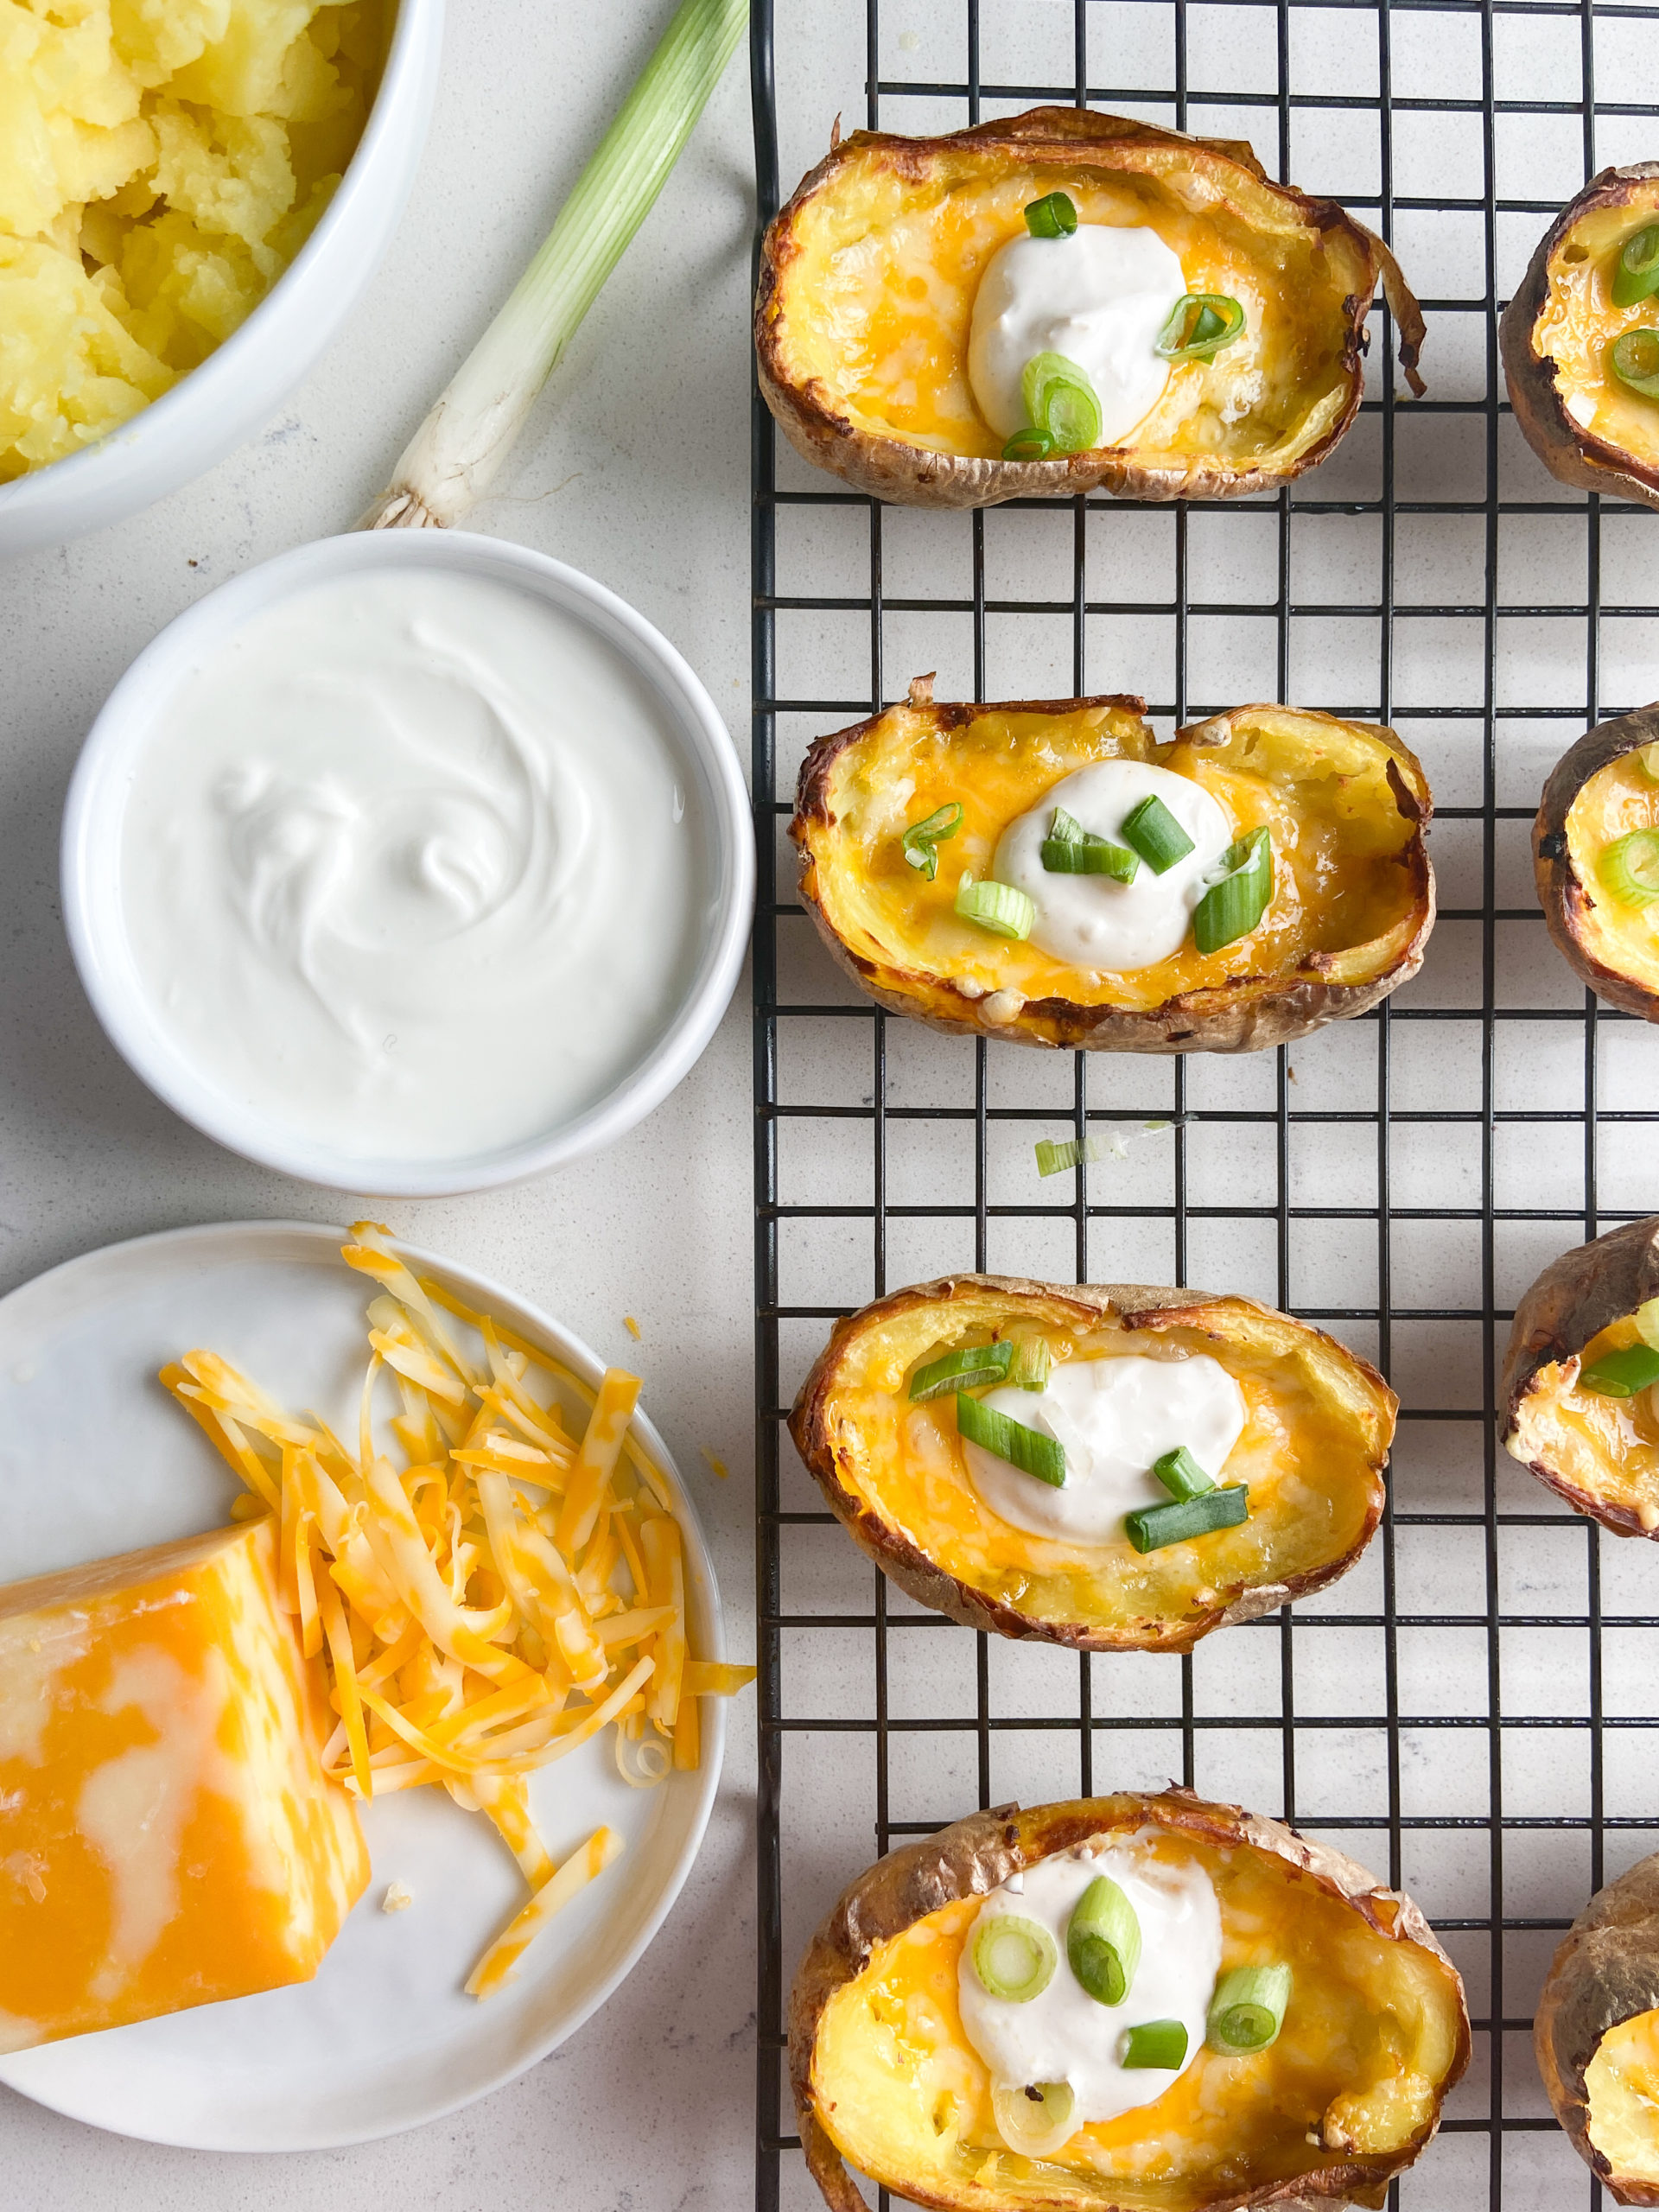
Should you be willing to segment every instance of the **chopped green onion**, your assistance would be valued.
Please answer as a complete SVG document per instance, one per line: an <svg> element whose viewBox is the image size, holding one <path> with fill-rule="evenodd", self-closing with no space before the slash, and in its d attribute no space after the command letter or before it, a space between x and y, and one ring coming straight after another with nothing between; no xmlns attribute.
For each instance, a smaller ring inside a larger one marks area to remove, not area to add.
<svg viewBox="0 0 1659 2212"><path fill-rule="evenodd" d="M1243 304L1229 296L1186 294L1175 304L1156 342L1155 353L1173 363L1207 359L1243 334L1246 321Z"/></svg>
<svg viewBox="0 0 1659 2212"><path fill-rule="evenodd" d="M1184 1502L1216 1489L1215 1481L1199 1465L1187 1448L1183 1446L1165 1454L1154 1463L1152 1472L1176 1501Z"/></svg>
<svg viewBox="0 0 1659 2212"><path fill-rule="evenodd" d="M1026 462L1046 460L1052 456L1055 449L1054 437L1047 429L1032 426L1026 426L1015 431L1004 445L1001 457L1007 461Z"/></svg>
<svg viewBox="0 0 1659 2212"><path fill-rule="evenodd" d="M1659 784L1659 741L1649 743L1636 749L1634 757L1638 768L1649 781Z"/></svg>
<svg viewBox="0 0 1659 2212"><path fill-rule="evenodd" d="M1088 834L1076 818L1064 809L1057 807L1053 812L1049 835L1051 841L1064 842L1082 843Z"/></svg>
<svg viewBox="0 0 1659 2212"><path fill-rule="evenodd" d="M1604 848L1597 861L1597 874L1603 887L1619 905L1642 908L1659 899L1659 830L1643 830L1629 833Z"/></svg>
<svg viewBox="0 0 1659 2212"><path fill-rule="evenodd" d="M748 0L683 0L638 80L580 176L540 248L494 319L415 435L361 526L413 528L452 525L483 495L529 415L543 385L612 270L658 198L748 23Z"/></svg>
<svg viewBox="0 0 1659 2212"><path fill-rule="evenodd" d="M1069 2084L1062 2081L1021 2087L994 2083L992 2088L993 2113L998 2133L1008 2148L1027 2157L1043 2158L1061 2147L1075 2130L1075 2094Z"/></svg>
<svg viewBox="0 0 1659 2212"><path fill-rule="evenodd" d="M944 804L925 819L906 828L901 841L905 860L930 882L936 878L938 863L937 844L952 837L961 827L964 812L959 802Z"/></svg>
<svg viewBox="0 0 1659 2212"><path fill-rule="evenodd" d="M1630 1397L1659 1382L1659 1351L1643 1341L1606 1353L1580 1370L1578 1387L1597 1395L1622 1399Z"/></svg>
<svg viewBox="0 0 1659 2212"><path fill-rule="evenodd" d="M1011 1914L997 1913L984 1918L975 1934L971 1954L974 1973L990 1996L1022 2004L1039 1995L1051 1980L1058 1963L1058 1948L1051 1932L1039 1922Z"/></svg>
<svg viewBox="0 0 1659 2212"><path fill-rule="evenodd" d="M909 1402L919 1403L955 1391L1005 1381L1014 1353L1012 1341L1005 1339L982 1346L963 1347L929 1362L913 1374L908 1391Z"/></svg>
<svg viewBox="0 0 1659 2212"><path fill-rule="evenodd" d="M1035 903L1019 887L988 879L976 883L972 877L964 874L955 902L955 912L996 935L1011 939L1023 939L1028 937L1036 918Z"/></svg>
<svg viewBox="0 0 1659 2212"><path fill-rule="evenodd" d="M1012 1386L1039 1394L1046 1388L1051 1376L1052 1363L1049 1347L1042 1338L1019 1338L1015 1345L1014 1359L1007 1378Z"/></svg>
<svg viewBox="0 0 1659 2212"><path fill-rule="evenodd" d="M1214 1487L1195 1497L1166 1504L1140 1509L1126 1516L1124 1524L1130 1543L1138 1553L1146 1554L1243 1522L1248 1517L1248 1489L1241 1484Z"/></svg>
<svg viewBox="0 0 1659 2212"><path fill-rule="evenodd" d="M1199 953L1208 955L1250 934L1259 924L1273 896L1274 879L1270 832L1262 826L1228 848L1218 866L1227 872L1205 893L1195 911L1193 924L1195 941Z"/></svg>
<svg viewBox="0 0 1659 2212"><path fill-rule="evenodd" d="M1127 2070L1147 2069L1178 2070L1185 2064L1188 2037L1185 2024L1176 2019L1164 2019L1139 2024L1128 2030L1121 2065Z"/></svg>
<svg viewBox="0 0 1659 2212"><path fill-rule="evenodd" d="M1611 293L1615 304L1623 307L1633 305L1659 290L1659 226L1649 225L1631 234L1625 241L1616 262Z"/></svg>
<svg viewBox="0 0 1659 2212"><path fill-rule="evenodd" d="M1193 842L1155 792L1139 802L1122 823L1120 834L1155 873L1160 875L1195 849Z"/></svg>
<svg viewBox="0 0 1659 2212"><path fill-rule="evenodd" d="M1610 359L1613 372L1624 385L1647 397L1659 397L1659 330L1643 327L1624 332L1612 345Z"/></svg>
<svg viewBox="0 0 1659 2212"><path fill-rule="evenodd" d="M1077 839L1050 837L1043 842L1039 849L1042 865L1046 872L1104 875L1124 884L1133 881L1141 866L1137 854L1090 832Z"/></svg>
<svg viewBox="0 0 1659 2212"><path fill-rule="evenodd" d="M1659 1350L1659 1296L1646 1301L1637 1309L1633 1318L1642 1341L1656 1350Z"/></svg>
<svg viewBox="0 0 1659 2212"><path fill-rule="evenodd" d="M1058 353L1046 352L1032 357L1022 373L1021 391L1028 419L1048 432L1054 453L1077 453L1092 449L1101 437L1102 420L1098 400L1086 374L1079 365Z"/></svg>
<svg viewBox="0 0 1659 2212"><path fill-rule="evenodd" d="M1255 2051L1270 2046L1279 2036L1292 1990L1292 1974L1289 1966L1277 1962L1265 1967L1233 1968L1219 1977L1209 2010L1206 2038L1213 2049L1232 2053Z"/></svg>
<svg viewBox="0 0 1659 2212"><path fill-rule="evenodd" d="M1025 219L1030 234L1034 237L1050 238L1075 234L1078 226L1077 209L1067 193L1057 190L1025 207Z"/></svg>
<svg viewBox="0 0 1659 2212"><path fill-rule="evenodd" d="M1115 2006L1124 2001L1133 1984L1141 1950L1141 1930L1134 1907L1120 1886L1103 1874L1090 1881L1074 1910L1067 1930L1067 1957L1075 1978L1089 1995L1100 2004Z"/></svg>
<svg viewBox="0 0 1659 2212"><path fill-rule="evenodd" d="M1085 1164L1091 1164L1109 1155L1112 1148L1107 1141L1093 1137L1060 1141L1044 1140L1036 1141L1035 1149L1037 1167L1040 1176L1046 1177Z"/></svg>
<svg viewBox="0 0 1659 2212"><path fill-rule="evenodd" d="M1067 1480L1064 1449L1054 1438L1020 1423L992 1407L960 1393L956 1400L958 1432L963 1437L1050 1486L1062 1488Z"/></svg>

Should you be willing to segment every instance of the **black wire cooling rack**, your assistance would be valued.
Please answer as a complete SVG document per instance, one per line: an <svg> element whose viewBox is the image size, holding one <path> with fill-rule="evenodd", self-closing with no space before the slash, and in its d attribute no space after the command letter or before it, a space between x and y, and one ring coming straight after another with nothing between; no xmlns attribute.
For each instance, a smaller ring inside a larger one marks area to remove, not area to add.
<svg viewBox="0 0 1659 2212"><path fill-rule="evenodd" d="M1338 456L1276 497L1157 508L1087 497L956 516L881 507L796 462L755 401L753 440L753 795L760 868L753 973L760 1753L758 2206L810 2207L783 2064L787 1984L817 1917L869 1858L985 1803L1180 1780L1327 1836L1419 1897L1466 1977L1476 2057L1434 2145L1389 2198L1409 2207L1554 2207L1602 2200L1550 2119L1530 2059L1529 2012L1551 1950L1592 1890L1653 1847L1659 1821L1650 1681L1659 1559L1560 1510L1495 1446L1493 1376L1518 1292L1557 1251L1659 1204L1649 1159L1659 1106L1659 1035L1584 995L1548 944L1531 890L1526 835L1546 769L1586 723L1659 693L1652 515L1557 487L1522 444L1503 397L1496 317L1548 219L1597 166L1659 152L1650 105L1601 96L1651 81L1659 8L1517 0L868 0L867 10L755 0L751 50L760 221L825 145L834 112L899 131L947 129L1039 102L1077 102L1252 140L1271 173L1344 200L1395 245L1428 315L1425 401L1398 394L1380 308L1364 413ZM1161 727L1264 696L1394 723L1430 769L1442 912L1422 976L1373 1014L1261 1056L1159 1060L1056 1055L934 1036L870 1007L812 942L782 836L805 741L879 709L931 667L945 698L1144 691ZM1166 1281L1249 1291L1331 1328L1379 1363L1403 1400L1388 1515L1367 1559L1332 1591L1173 1660L1014 1647L938 1619L887 1586L825 1514L781 1427L790 1398L836 1315L906 1281L966 1265L1056 1277ZM1116 1128L1133 1136L1125 1158L1039 1181L1033 1141Z"/></svg>

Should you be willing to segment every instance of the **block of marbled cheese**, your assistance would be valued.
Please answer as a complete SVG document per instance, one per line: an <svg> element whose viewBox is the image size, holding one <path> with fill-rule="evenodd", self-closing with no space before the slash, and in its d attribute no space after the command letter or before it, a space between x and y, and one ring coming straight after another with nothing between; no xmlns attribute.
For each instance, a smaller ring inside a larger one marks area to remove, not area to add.
<svg viewBox="0 0 1659 2212"><path fill-rule="evenodd" d="M0 1588L0 2052L309 1979L369 1878L369 1859L352 1802L322 1771L320 1755L334 1718L276 1593L276 1523L266 1519Z"/></svg>

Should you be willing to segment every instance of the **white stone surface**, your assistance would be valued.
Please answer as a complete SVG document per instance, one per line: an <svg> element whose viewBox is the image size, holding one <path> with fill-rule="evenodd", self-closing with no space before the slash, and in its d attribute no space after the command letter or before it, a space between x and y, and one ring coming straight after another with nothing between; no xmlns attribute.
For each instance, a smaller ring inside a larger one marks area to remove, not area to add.
<svg viewBox="0 0 1659 2212"><path fill-rule="evenodd" d="M84 1000L59 927L56 850L61 798L82 736L113 681L154 632L213 585L301 540L349 526L529 256L667 16L653 0L596 9L562 0L453 0L437 116L408 217L362 308L288 410L209 475L125 525L0 570L0 1291L93 1245L188 1221L258 1217L345 1221L355 1202L257 1170L199 1136L152 1099L105 1042ZM507 2089L451 2119L395 2139L327 2154L249 2159L168 2150L101 2135L0 2091L0 2199L14 2212L71 2212L115 2202L130 2212L305 2212L345 2203L461 2212L511 2203L633 2212L737 2204L750 2190L753 2094L753 1694L734 1714L723 1793L698 1866L664 1932L621 1993L564 2048ZM687 652L747 753L747 409L746 302L753 209L747 73L740 56L671 182L569 353L501 486L474 524L558 555L620 592ZM410 1237L499 1274L563 1317L601 1353L645 1372L648 1402L696 1491L717 1554L734 1657L753 1656L749 1081L746 982L713 1047L677 1096L613 1151L564 1174L474 1199L365 1206ZM709 1472L704 1446L731 1466L726 1484Z"/></svg>

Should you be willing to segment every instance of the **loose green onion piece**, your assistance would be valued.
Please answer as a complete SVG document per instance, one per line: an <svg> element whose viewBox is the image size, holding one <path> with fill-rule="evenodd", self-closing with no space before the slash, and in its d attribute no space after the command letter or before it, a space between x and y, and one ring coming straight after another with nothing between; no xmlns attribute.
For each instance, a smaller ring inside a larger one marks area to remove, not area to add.
<svg viewBox="0 0 1659 2212"><path fill-rule="evenodd" d="M1633 1317L1642 1342L1659 1351L1659 1296L1646 1301L1637 1309Z"/></svg>
<svg viewBox="0 0 1659 2212"><path fill-rule="evenodd" d="M1160 875L1195 849L1193 842L1159 797L1153 792L1138 803L1122 824L1120 833L1125 842Z"/></svg>
<svg viewBox="0 0 1659 2212"><path fill-rule="evenodd" d="M1007 1379L1012 1385L1029 1392L1039 1393L1047 1387L1052 1367L1052 1355L1046 1342L1039 1338L1025 1338L1017 1341Z"/></svg>
<svg viewBox="0 0 1659 2212"><path fill-rule="evenodd" d="M1067 1479L1064 1449L1054 1438L1027 1427L982 1402L958 1392L956 1402L958 1430L961 1436L1053 1488L1064 1487Z"/></svg>
<svg viewBox="0 0 1659 2212"><path fill-rule="evenodd" d="M1184 1502L1215 1490L1215 1481L1199 1465L1187 1448L1183 1446L1165 1454L1154 1463L1152 1472L1176 1501Z"/></svg>
<svg viewBox="0 0 1659 2212"><path fill-rule="evenodd" d="M964 1389L1006 1381L1015 1352L1012 1341L1006 1339L981 1346L960 1348L919 1368L912 1376L908 1391L909 1402L918 1403Z"/></svg>
<svg viewBox="0 0 1659 2212"><path fill-rule="evenodd" d="M1176 2019L1164 2019L1139 2024L1128 2031L1121 2064L1126 2070L1148 2069L1178 2070L1185 2064L1188 2037L1185 2024Z"/></svg>
<svg viewBox="0 0 1659 2212"><path fill-rule="evenodd" d="M937 844L953 836L960 828L964 814L960 803L948 803L918 823L909 826L903 835L902 846L905 859L930 881L936 878L938 862Z"/></svg>
<svg viewBox="0 0 1659 2212"><path fill-rule="evenodd" d="M1141 1953L1141 1930L1134 1907L1120 1886L1108 1876L1097 1876L1084 1891L1073 1911L1067 1930L1067 1957L1075 1978L1089 1995L1102 2005L1122 2005L1132 1986Z"/></svg>
<svg viewBox="0 0 1659 2212"><path fill-rule="evenodd" d="M1054 439L1047 429L1027 425L1014 432L1003 446L1002 459L1015 461L1037 461L1050 458L1055 450Z"/></svg>
<svg viewBox="0 0 1659 2212"><path fill-rule="evenodd" d="M1049 1985L1058 1963L1058 1948L1049 1930L1038 1922L1015 1915L998 1913L982 1920L974 1937L971 1956L975 1974L989 1995L1013 2002L1028 2002Z"/></svg>
<svg viewBox="0 0 1659 2212"><path fill-rule="evenodd" d="M1166 1504L1140 1509L1125 1516L1124 1527L1131 1544L1137 1552L1146 1554L1243 1522L1248 1517L1248 1489L1241 1484L1214 1487L1195 1497Z"/></svg>
<svg viewBox="0 0 1659 2212"><path fill-rule="evenodd" d="M1140 860L1136 853L1090 833L1077 840L1050 838L1042 842L1039 850L1042 865L1046 872L1104 875L1124 884L1133 881L1139 870Z"/></svg>
<svg viewBox="0 0 1659 2212"><path fill-rule="evenodd" d="M1011 939L1023 939L1028 937L1036 918L1036 906L1027 894L1016 887L989 880L976 882L964 874L955 902L955 912L996 935Z"/></svg>
<svg viewBox="0 0 1659 2212"><path fill-rule="evenodd" d="M1643 908L1659 899L1659 831L1646 830L1630 832L1605 847L1597 859L1597 874L1603 887L1619 905Z"/></svg>
<svg viewBox="0 0 1659 2212"><path fill-rule="evenodd" d="M1645 327L1625 331L1612 345L1610 359L1613 372L1624 385L1647 397L1659 397L1659 330Z"/></svg>
<svg viewBox="0 0 1659 2212"><path fill-rule="evenodd" d="M1242 303L1229 296L1186 294L1175 304L1156 342L1155 353L1172 362L1207 359L1243 334L1246 321Z"/></svg>
<svg viewBox="0 0 1659 2212"><path fill-rule="evenodd" d="M1279 2036L1292 1990L1292 1969L1280 1962L1263 1967L1235 1968L1219 1976L1207 2018L1207 2040L1212 2048L1231 2053L1255 2051L1270 2046Z"/></svg>
<svg viewBox="0 0 1659 2212"><path fill-rule="evenodd" d="M1643 1342L1608 1352L1580 1370L1578 1387L1597 1395L1622 1399L1630 1397L1659 1382L1659 1351Z"/></svg>
<svg viewBox="0 0 1659 2212"><path fill-rule="evenodd" d="M1025 207L1025 219L1030 234L1034 237L1050 238L1075 234L1078 226L1078 216L1075 204L1065 192L1057 190Z"/></svg>
<svg viewBox="0 0 1659 2212"><path fill-rule="evenodd" d="M1650 781L1659 784L1659 741L1637 748L1634 758L1641 772Z"/></svg>
<svg viewBox="0 0 1659 2212"><path fill-rule="evenodd" d="M1612 301L1618 306L1632 306L1659 289L1659 226L1649 225L1637 231L1626 239L1616 263L1611 288Z"/></svg>
<svg viewBox="0 0 1659 2212"><path fill-rule="evenodd" d="M388 486L362 520L365 528L445 526L458 522L487 488L535 404L537 395L623 251L651 210L747 28L748 0L684 0L520 280L401 455Z"/></svg>
<svg viewBox="0 0 1659 2212"><path fill-rule="evenodd" d="M1054 810L1049 833L1049 840L1059 842L1082 843L1088 834L1079 823L1064 809L1057 807Z"/></svg>
<svg viewBox="0 0 1659 2212"><path fill-rule="evenodd" d="M1109 1147L1104 1141L1089 1136L1084 1139L1057 1141L1044 1140L1036 1141L1035 1151L1038 1171L1040 1176L1046 1177L1085 1164L1091 1164L1108 1155Z"/></svg>
<svg viewBox="0 0 1659 2212"><path fill-rule="evenodd" d="M1098 442L1103 424L1098 401L1084 370L1059 353L1046 352L1032 357L1022 373L1021 392L1028 419L1049 433L1054 453L1067 454L1090 450Z"/></svg>
<svg viewBox="0 0 1659 2212"><path fill-rule="evenodd" d="M1044 2157L1058 2149L1075 2130L1075 2095L1068 2082L1059 2082L1021 2087L992 2084L993 2114L998 2132L1008 2149L1029 2157Z"/></svg>
<svg viewBox="0 0 1659 2212"><path fill-rule="evenodd" d="M1228 848L1219 866L1229 871L1204 894L1194 913L1193 925L1195 941L1199 953L1208 955L1250 934L1258 925L1272 898L1274 880L1270 832L1262 826Z"/></svg>

